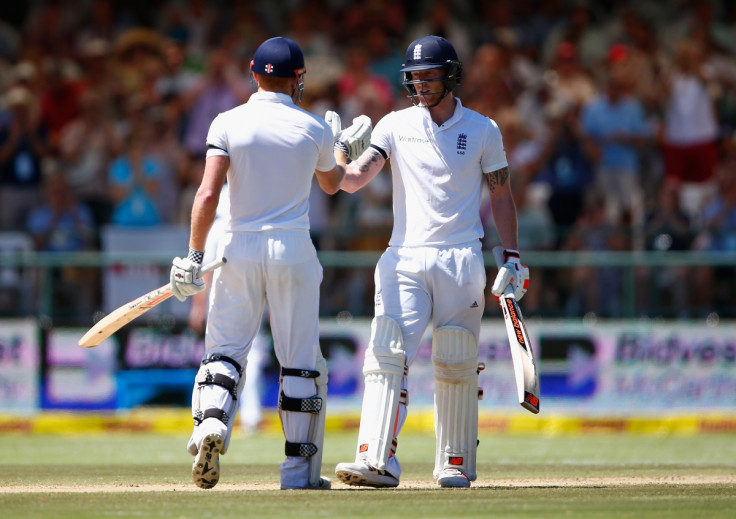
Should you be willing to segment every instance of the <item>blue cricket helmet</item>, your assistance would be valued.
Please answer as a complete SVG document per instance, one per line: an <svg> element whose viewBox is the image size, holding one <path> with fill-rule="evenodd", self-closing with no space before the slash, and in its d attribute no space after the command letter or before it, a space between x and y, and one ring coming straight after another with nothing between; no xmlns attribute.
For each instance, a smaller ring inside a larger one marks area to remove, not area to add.
<svg viewBox="0 0 736 519"><path fill-rule="evenodd" d="M282 37L274 37L263 42L256 51L250 65L251 71L257 74L276 77L289 77L300 76L306 72L304 57L302 51L297 43L290 39Z"/></svg>
<svg viewBox="0 0 736 519"><path fill-rule="evenodd" d="M423 82L412 80L410 72L440 68L446 70L442 81L445 87L445 92L442 97L453 91L460 82L462 75L462 65L454 48L450 42L444 38L432 35L428 35L415 40L408 46L403 64L400 71L404 76L403 84L409 92L412 101L416 104L416 90L414 85Z"/></svg>

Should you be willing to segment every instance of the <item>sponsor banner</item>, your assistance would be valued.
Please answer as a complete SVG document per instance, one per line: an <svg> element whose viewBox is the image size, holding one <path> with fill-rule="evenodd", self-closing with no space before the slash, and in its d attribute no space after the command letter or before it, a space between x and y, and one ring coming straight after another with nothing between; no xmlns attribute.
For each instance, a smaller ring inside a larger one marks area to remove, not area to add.
<svg viewBox="0 0 736 519"><path fill-rule="evenodd" d="M46 374L43 395L43 407L47 409L61 408L66 409L110 409L115 408L117 359L118 349L117 340L113 337L107 339L95 348L82 348L77 345L81 334L77 328L55 328L48 331L46 337Z"/></svg>
<svg viewBox="0 0 736 519"><path fill-rule="evenodd" d="M3 320L0 329L0 409L18 412L32 412L38 409L40 402L40 356L39 331L35 319L20 319L18 320Z"/></svg>
<svg viewBox="0 0 736 519"><path fill-rule="evenodd" d="M590 323L559 320L527 320L526 327L541 379L541 414L558 413L586 416L633 416L643 412L661 415L674 413L729 412L736 410L736 323L723 322L712 328L698 322L660 321L618 321ZM110 341L88 351L73 344L85 330L63 330L49 334L45 403L80 405L88 395L96 402L107 402L113 385L109 378L112 359L117 359L117 406L132 407L149 404L189 407L192 370L197 370L203 351L203 341L185 331L141 325L123 328ZM359 409L362 401L364 355L370 339L370 318L354 319L321 319L320 343L329 368L329 408L338 411ZM34 409L38 406L39 348L35 321L4 321L0 335L0 408ZM511 355L504 323L499 310L498 317L483 320L479 338L479 362L486 364L478 379L483 392L480 411L525 413L518 404ZM432 327L425 334L409 373L408 386L411 411L433 406ZM261 369L260 396L265 408L277 406L279 365L273 353L270 335L265 334L263 351L250 360ZM122 349L114 350L118 340ZM104 357L82 357L87 354Z"/></svg>

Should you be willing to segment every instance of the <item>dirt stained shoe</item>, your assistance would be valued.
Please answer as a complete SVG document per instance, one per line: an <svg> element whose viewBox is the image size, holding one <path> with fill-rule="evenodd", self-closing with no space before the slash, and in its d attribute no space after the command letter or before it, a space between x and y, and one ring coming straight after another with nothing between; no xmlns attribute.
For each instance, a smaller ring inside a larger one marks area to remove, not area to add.
<svg viewBox="0 0 736 519"><path fill-rule="evenodd" d="M363 462L354 462L352 463L339 463L336 468L336 475L339 480L347 485L356 486L365 486L377 488L386 488L397 487L400 480L385 470L379 470Z"/></svg>
<svg viewBox="0 0 736 519"><path fill-rule="evenodd" d="M438 484L444 488L469 488L471 485L469 478L460 470L455 468L444 468L437 479Z"/></svg>
<svg viewBox="0 0 736 519"><path fill-rule="evenodd" d="M200 488L205 489L210 489L214 487L219 480L220 471L219 460L219 454L221 453L224 443L224 439L222 435L218 433L212 433L205 436L200 443L198 452L195 458L192 469L193 482Z"/></svg>

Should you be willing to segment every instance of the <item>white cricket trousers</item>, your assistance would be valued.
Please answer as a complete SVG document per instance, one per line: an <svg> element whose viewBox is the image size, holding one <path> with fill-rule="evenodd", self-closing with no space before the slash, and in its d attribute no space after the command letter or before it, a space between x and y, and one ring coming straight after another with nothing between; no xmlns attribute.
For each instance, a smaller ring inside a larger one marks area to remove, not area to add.
<svg viewBox="0 0 736 519"><path fill-rule="evenodd" d="M449 247L389 247L380 258L375 271L375 316L384 315L396 321L401 329L408 366L414 363L424 332L431 321L434 329L447 325L460 326L468 330L478 339L484 307L484 295L486 276L480 241ZM387 471L398 478L402 471L398 456L389 456L387 464ZM399 404L395 433L397 438L407 418L407 407ZM407 376L402 379L402 389L407 390Z"/></svg>
<svg viewBox="0 0 736 519"><path fill-rule="evenodd" d="M205 342L206 354L219 353L231 357L243 365L259 330L266 300L268 302L275 355L282 367L314 369L319 348L319 287L322 280L322 269L308 232L293 230L274 230L266 232L234 232L225 234L218 247L218 254L227 258L227 265L215 271L210 298ZM304 442L307 438L311 415L307 413L284 412L284 430L287 441ZM282 389L287 396L298 398L309 397L317 394L314 379L288 376L283 378Z"/></svg>
<svg viewBox="0 0 736 519"><path fill-rule="evenodd" d="M477 340L484 308L484 293L486 282L486 275L480 242L474 241L469 243L450 247L389 247L380 258L375 273L375 315L384 315L396 321L401 328L408 365L412 364L424 333L430 321L434 328L451 325L460 326L470 331Z"/></svg>

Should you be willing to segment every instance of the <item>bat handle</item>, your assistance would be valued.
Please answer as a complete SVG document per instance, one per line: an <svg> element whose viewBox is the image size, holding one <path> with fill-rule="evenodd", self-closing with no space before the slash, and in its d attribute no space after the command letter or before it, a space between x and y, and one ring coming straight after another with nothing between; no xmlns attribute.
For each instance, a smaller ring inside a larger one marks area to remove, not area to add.
<svg viewBox="0 0 736 519"><path fill-rule="evenodd" d="M504 264L503 247L499 246L495 246L492 250L493 255L498 269L500 269ZM514 297L513 287L510 284L505 288L504 293L507 297L508 296Z"/></svg>
<svg viewBox="0 0 736 519"><path fill-rule="evenodd" d="M226 257L222 257L222 258L214 260L211 262L203 266L200 270L200 274L206 274L224 265L227 261Z"/></svg>

